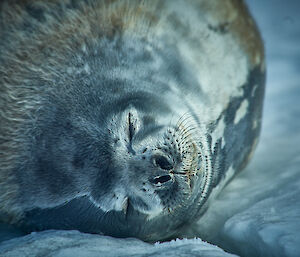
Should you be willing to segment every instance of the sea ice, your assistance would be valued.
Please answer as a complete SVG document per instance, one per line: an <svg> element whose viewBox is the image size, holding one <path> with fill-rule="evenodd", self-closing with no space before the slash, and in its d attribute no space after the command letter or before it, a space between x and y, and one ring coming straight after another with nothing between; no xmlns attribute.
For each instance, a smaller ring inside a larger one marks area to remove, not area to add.
<svg viewBox="0 0 300 257"><path fill-rule="evenodd" d="M135 257L142 256L160 256L165 257L174 256L191 257L195 256L218 257L224 257L237 256L225 252L216 246L204 242L200 239L185 239L162 243L150 244L132 238L124 239L114 238L106 236L94 235L81 233L77 231L44 231L46 232L33 233L23 237L10 240L3 242L0 248L0 257L13 257L20 256L25 257L40 256L63 257L72 257L76 256L93 257L106 256L104 257L125 256L131 256Z"/></svg>

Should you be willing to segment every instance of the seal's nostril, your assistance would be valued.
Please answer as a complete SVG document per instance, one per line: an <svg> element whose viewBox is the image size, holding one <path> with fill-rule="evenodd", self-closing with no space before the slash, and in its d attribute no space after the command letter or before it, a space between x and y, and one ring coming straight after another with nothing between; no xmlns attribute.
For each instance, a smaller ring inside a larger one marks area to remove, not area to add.
<svg viewBox="0 0 300 257"><path fill-rule="evenodd" d="M152 182L156 184L160 183L164 183L170 180L171 178L171 176L169 175L162 175L164 176L159 176L154 178Z"/></svg>
<svg viewBox="0 0 300 257"><path fill-rule="evenodd" d="M162 169L167 170L171 170L173 168L171 163L168 161L166 157L160 155L156 155L158 156L155 156L154 161L155 161L155 165Z"/></svg>

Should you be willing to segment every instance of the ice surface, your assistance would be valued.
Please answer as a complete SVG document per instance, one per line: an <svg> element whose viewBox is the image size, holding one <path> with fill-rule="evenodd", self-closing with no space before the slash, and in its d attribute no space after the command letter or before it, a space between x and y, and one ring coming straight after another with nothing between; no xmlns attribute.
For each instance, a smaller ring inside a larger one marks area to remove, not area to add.
<svg viewBox="0 0 300 257"><path fill-rule="evenodd" d="M247 256L299 256L300 238L299 231L300 233L299 211L299 207L300 184L299 178L295 183L290 183L267 198L255 204L250 208L245 211L234 216L226 222L223 231L224 235L230 239L230 247L236 249L240 253Z"/></svg>
<svg viewBox="0 0 300 257"><path fill-rule="evenodd" d="M34 256L69 257L81 256L88 257L96 257L103 256L107 257L120 256L161 256L165 257L174 256L191 257L195 256L218 257L236 256L225 252L219 248L204 242L200 239L179 240L163 243L149 244L136 239L121 239L104 236L80 233L77 231L44 231L46 232L34 233L22 238L14 239L4 242L0 248L0 256L5 257L17 257L15 256L30 257Z"/></svg>
<svg viewBox="0 0 300 257"><path fill-rule="evenodd" d="M187 231L185 235L191 237L198 236L231 252L243 256L300 256L300 0L294 0L285 1L279 0L248 0L248 4L260 27L265 41L268 73L262 133L258 148L249 166L232 181L215 201L204 217ZM7 241L0 244L0 256L22 256L150 256L230 256L217 247L205 243L199 239L181 240L174 242L152 245L140 241L136 239L118 239L95 235L89 235L76 232L58 232L53 231L39 233Z"/></svg>

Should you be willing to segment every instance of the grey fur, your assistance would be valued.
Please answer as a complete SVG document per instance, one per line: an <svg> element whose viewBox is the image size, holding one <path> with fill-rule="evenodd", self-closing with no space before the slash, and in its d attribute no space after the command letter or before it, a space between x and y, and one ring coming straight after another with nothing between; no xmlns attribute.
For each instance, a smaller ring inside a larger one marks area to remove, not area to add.
<svg viewBox="0 0 300 257"><path fill-rule="evenodd" d="M209 204L209 196L216 194L233 175L228 172L233 169L235 174L244 167L255 147L259 135L264 87L264 67L262 42L256 28L243 3L231 0L167 1L100 1L94 0L33 1L3 1L0 5L0 155L0 220L31 230L51 228L79 229L88 232L105 233L117 236L135 236L147 240L162 239L178 233L179 228L201 216ZM75 211L82 212L76 221L71 215ZM67 213L71 214L68 221L60 217Z"/></svg>

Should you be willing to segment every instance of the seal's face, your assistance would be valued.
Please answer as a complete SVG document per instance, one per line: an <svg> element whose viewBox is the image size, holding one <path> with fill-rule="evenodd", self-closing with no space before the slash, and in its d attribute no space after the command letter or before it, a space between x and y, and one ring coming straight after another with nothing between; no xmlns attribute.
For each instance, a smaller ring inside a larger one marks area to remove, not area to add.
<svg viewBox="0 0 300 257"><path fill-rule="evenodd" d="M136 210L148 216L148 220L167 212L173 212L185 206L191 196L197 194L199 188L194 188L201 175L201 170L202 159L199 144L193 136L195 127L186 127L184 122L180 121L173 127L168 127L151 124L145 125L141 124L140 119L136 111L126 111L118 118L112 119L108 125L109 136L110 140L110 149L114 149L111 154L112 158L107 172L115 174L107 177L107 183L111 186L107 187L100 187L96 184L91 193L91 198L93 202L106 212L114 210L126 213L129 203Z"/></svg>
<svg viewBox="0 0 300 257"><path fill-rule="evenodd" d="M65 122L57 128L58 133L53 129L39 139L40 144L33 171L31 192L24 192L24 199L31 199L30 206L25 212L24 224L30 229L65 228L78 229L82 231L96 233L103 233L115 236L133 236L148 240L171 236L176 228L195 218L198 214L201 202L205 197L205 187L208 175L205 157L197 126L192 124L185 116L174 124L161 125L153 119L148 118L152 115L139 111L132 107L104 118L101 121L102 127L81 118L73 119L72 124ZM41 184L44 180L48 183ZM48 180L43 179L47 176Z"/></svg>

